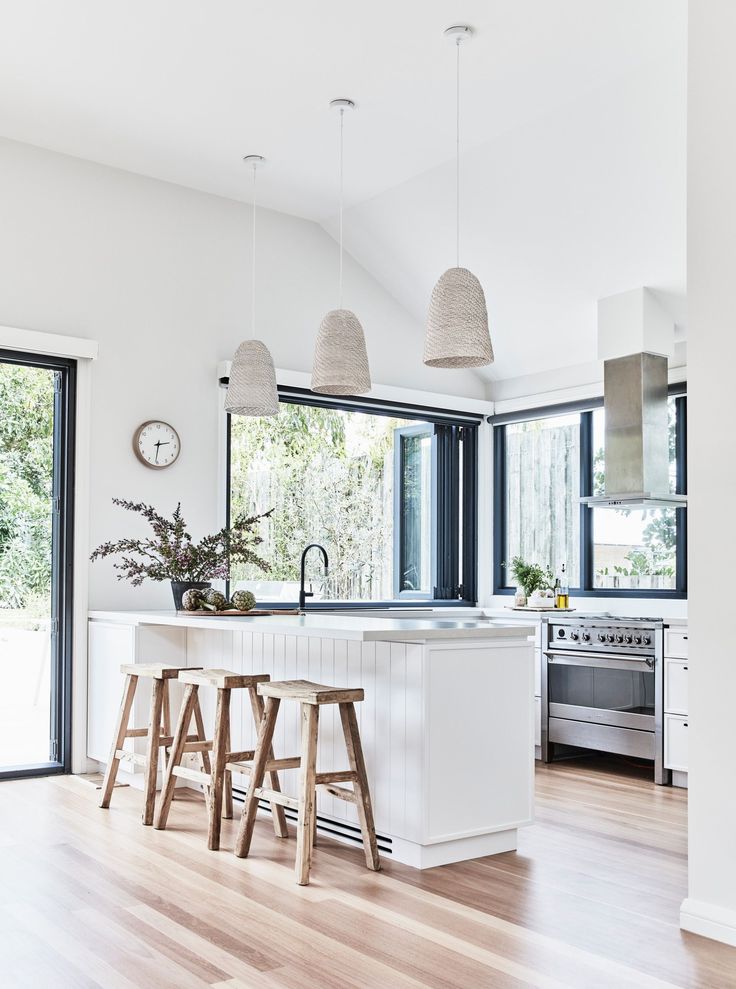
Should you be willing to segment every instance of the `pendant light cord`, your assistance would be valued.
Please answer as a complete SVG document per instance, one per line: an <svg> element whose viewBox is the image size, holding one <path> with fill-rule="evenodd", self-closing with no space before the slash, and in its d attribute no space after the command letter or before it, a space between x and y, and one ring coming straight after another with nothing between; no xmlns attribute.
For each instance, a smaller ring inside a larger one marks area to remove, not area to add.
<svg viewBox="0 0 736 989"><path fill-rule="evenodd" d="M344 148L343 132L344 124L344 108L340 107L339 132L339 303L338 308L343 309L343 200L344 178L344 166L343 168Z"/></svg>
<svg viewBox="0 0 736 989"><path fill-rule="evenodd" d="M458 36L456 43L456 266L460 268L460 54L461 40Z"/></svg>
<svg viewBox="0 0 736 989"><path fill-rule="evenodd" d="M251 279L252 285L251 308L251 339L255 339L255 322L256 300L256 214L257 210L256 191L256 180L257 166L254 161L253 168L253 204L252 227L252 264Z"/></svg>

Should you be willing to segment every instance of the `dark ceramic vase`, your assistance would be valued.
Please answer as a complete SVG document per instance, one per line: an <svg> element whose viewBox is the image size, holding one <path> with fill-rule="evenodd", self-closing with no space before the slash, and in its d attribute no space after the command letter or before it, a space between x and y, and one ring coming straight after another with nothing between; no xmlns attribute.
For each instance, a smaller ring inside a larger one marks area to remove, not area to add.
<svg viewBox="0 0 736 989"><path fill-rule="evenodd" d="M185 591L192 589L204 590L211 587L211 582L206 582L171 581L171 587L175 605L175 609L179 611L183 610L182 598Z"/></svg>

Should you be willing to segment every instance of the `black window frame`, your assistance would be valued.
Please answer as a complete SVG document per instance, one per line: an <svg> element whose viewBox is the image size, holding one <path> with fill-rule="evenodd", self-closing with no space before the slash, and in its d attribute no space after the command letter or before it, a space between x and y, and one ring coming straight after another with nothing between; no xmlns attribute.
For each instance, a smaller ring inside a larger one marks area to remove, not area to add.
<svg viewBox="0 0 736 989"><path fill-rule="evenodd" d="M52 550L56 565L52 567L51 608L51 638L52 642L51 681L52 696L50 754L47 762L26 766L13 766L0 770L0 780L48 776L71 773L72 731L72 689L74 582L74 510L77 362L73 359L0 348L0 362L56 371L53 448L54 452L52 506Z"/></svg>
<svg viewBox="0 0 736 989"><path fill-rule="evenodd" d="M433 595L426 597L401 596L381 601L309 601L308 610L377 610L391 608L476 607L478 599L477 551L478 533L478 431L484 415L429 406L353 396L330 397L318 394L308 389L278 385L279 401L286 403L403 418L432 423L436 426L436 506L435 585ZM232 491L231 469L232 449L231 414L226 414L226 524L230 526ZM265 602L258 602L263 607L285 608L298 607L298 602ZM226 387L229 379L222 376L219 385ZM228 580L225 593L231 593Z"/></svg>
<svg viewBox="0 0 736 989"><path fill-rule="evenodd" d="M595 399L534 408L521 412L487 417L493 428L493 595L513 595L515 588L507 585L504 566L507 542L506 428L508 424L580 412L580 497L593 495L593 411L603 406L603 397ZM665 599L687 599L687 508L676 508L676 587L669 589L598 588L594 586L594 553L593 508L580 504L580 563L581 587L570 587L570 595L576 597ZM687 494L687 391L683 382L669 386L669 395L676 400L676 432L675 436L677 469L676 493Z"/></svg>

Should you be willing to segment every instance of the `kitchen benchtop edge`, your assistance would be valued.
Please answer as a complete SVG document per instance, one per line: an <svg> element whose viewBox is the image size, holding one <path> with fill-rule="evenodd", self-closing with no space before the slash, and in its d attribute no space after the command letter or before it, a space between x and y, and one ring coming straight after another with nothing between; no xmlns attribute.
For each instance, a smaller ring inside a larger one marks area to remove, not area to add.
<svg viewBox="0 0 736 989"><path fill-rule="evenodd" d="M424 619L388 618L310 614L299 616L268 616L258 617L236 616L188 616L165 611L92 610L87 614L91 621L136 625L154 625L225 630L245 630L364 641L410 641L488 639L517 639L533 635L534 627L532 623L515 621L439 618Z"/></svg>

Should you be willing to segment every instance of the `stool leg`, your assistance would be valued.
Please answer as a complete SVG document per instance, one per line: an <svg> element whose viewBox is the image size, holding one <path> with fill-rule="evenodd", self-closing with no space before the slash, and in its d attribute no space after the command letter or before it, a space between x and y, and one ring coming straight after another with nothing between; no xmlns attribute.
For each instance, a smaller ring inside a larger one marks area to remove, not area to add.
<svg viewBox="0 0 736 989"><path fill-rule="evenodd" d="M272 803L271 807L274 832L277 837L288 838L288 831L284 809L281 805ZM264 702L256 687L249 688L249 693L254 721L257 731L262 721L264 709ZM269 774L270 788L276 792L280 792L280 784L278 772L272 770ZM273 760L274 756L273 746L269 750L268 758Z"/></svg>
<svg viewBox="0 0 736 989"><path fill-rule="evenodd" d="M311 867L313 822L315 811L316 788L315 783L319 709L317 704L301 704L302 742L299 802L297 832L296 876L298 885L308 885Z"/></svg>
<svg viewBox="0 0 736 989"><path fill-rule="evenodd" d="M228 728L230 716L230 698L231 692L229 688L219 688L217 692L217 699L214 734L211 783L210 787L209 806L208 849L218 851L220 843L221 823L225 771L228 749L227 742Z"/></svg>
<svg viewBox="0 0 736 989"><path fill-rule="evenodd" d="M357 797L356 806L362 833L365 857L368 868L378 872L381 868L376 839L374 821L369 787L354 703L350 702L339 705L349 764L352 771L358 775L354 787Z"/></svg>
<svg viewBox="0 0 736 989"><path fill-rule="evenodd" d="M152 691L147 743L144 790L145 794L145 801L142 819L144 825L150 826L153 822L157 774L158 773L162 714L165 688L163 679L154 678L152 684Z"/></svg>
<svg viewBox="0 0 736 989"><path fill-rule="evenodd" d="M117 751L123 747L131 711L137 687L138 677L127 674L121 704L118 714L115 732L103 782L102 793L100 807L105 809L109 807L120 761L116 755Z"/></svg>
<svg viewBox="0 0 736 989"><path fill-rule="evenodd" d="M176 781L173 770L181 763L184 747L194 707L197 702L198 687L194 684L187 684L185 690L176 730L167 766L161 795L154 821L154 829L165 829L172 800Z"/></svg>
<svg viewBox="0 0 736 989"><path fill-rule="evenodd" d="M224 779L223 806L223 818L230 820L233 818L233 802L232 779L232 773L226 769ZM225 745L227 755L231 750L231 731L230 718L228 717L226 729L226 738Z"/></svg>
<svg viewBox="0 0 736 989"><path fill-rule="evenodd" d="M235 856L242 858L247 857L250 847L258 804L258 799L254 792L262 786L265 773L265 767L270 755L274 731L281 699L268 697L265 703L264 714L259 726L258 736L252 770L244 807L235 844Z"/></svg>
<svg viewBox="0 0 736 989"><path fill-rule="evenodd" d="M195 731L197 740L202 741L206 741L206 736L201 708L197 692L193 709L195 724ZM207 774L211 774L211 764L209 752L203 750L200 754L202 767L202 771ZM209 800L210 786L205 786L204 792L206 801ZM189 726L186 727L188 732Z"/></svg>
<svg viewBox="0 0 736 989"><path fill-rule="evenodd" d="M162 734L166 736L170 736L172 732L171 721L170 693L169 688L170 682L168 679L164 680L163 710L162 717L163 721Z"/></svg>

